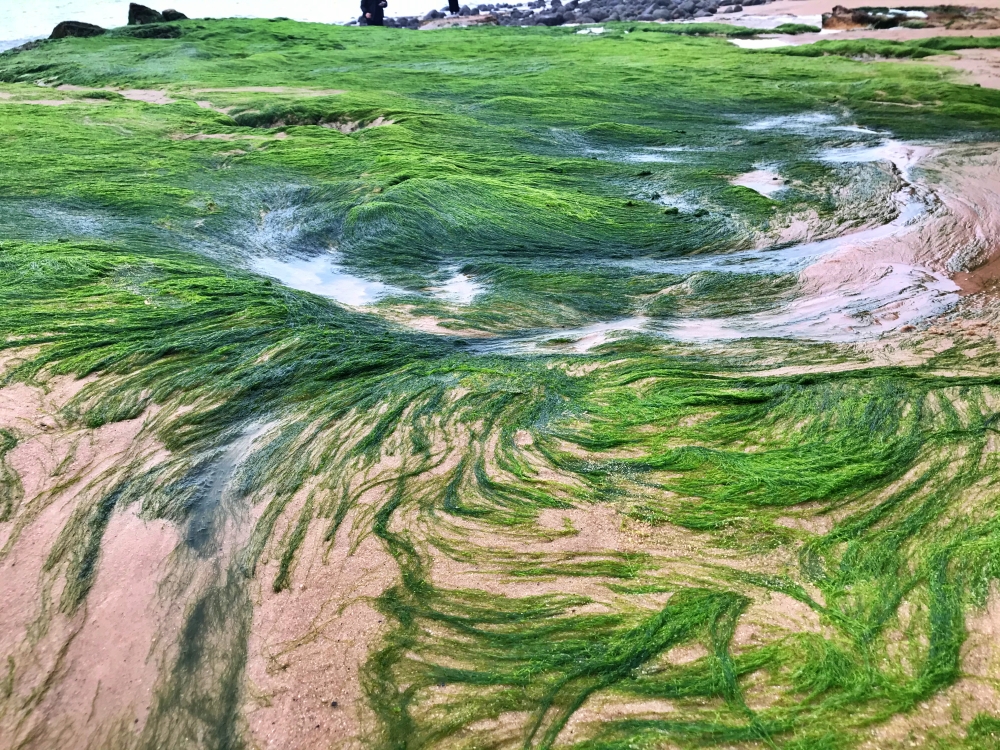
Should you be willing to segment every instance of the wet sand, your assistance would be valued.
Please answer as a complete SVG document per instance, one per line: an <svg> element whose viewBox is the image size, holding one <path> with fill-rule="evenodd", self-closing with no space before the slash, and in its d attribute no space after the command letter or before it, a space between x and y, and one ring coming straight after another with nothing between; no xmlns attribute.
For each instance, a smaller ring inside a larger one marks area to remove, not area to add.
<svg viewBox="0 0 1000 750"><path fill-rule="evenodd" d="M733 17L748 15L758 15L765 16L789 14L800 15L818 15L830 11L834 5L842 4L849 8L866 7L879 7L878 3L872 2L837 2L833 0L777 0L775 2L760 6L750 6L743 13L733 14ZM931 2L927 0L913 0L905 3L905 8L918 8L939 6L945 4L941 2ZM978 0L970 5L979 8L1000 8L1000 0Z"/></svg>
<svg viewBox="0 0 1000 750"><path fill-rule="evenodd" d="M775 35L757 39L733 41L739 46L750 49L763 49L810 44L819 41L869 39L905 42L938 37L987 37L1000 36L1000 29L992 28L952 29L939 27L919 28L904 28L878 29L824 30L818 33L791 35ZM830 12L837 3L830 0L778 0L767 5L747 7L743 12L715 16L712 20L757 28L771 28L780 23L801 23L818 26L821 22L821 14ZM956 72L959 82L990 88L1000 88L1000 50L971 48L911 61L903 60L899 62L946 67ZM1000 9L1000 0L987 0L975 3L974 7L984 9ZM924 2L907 4L906 8L937 7L942 3ZM849 8L864 7L863 3L848 3Z"/></svg>

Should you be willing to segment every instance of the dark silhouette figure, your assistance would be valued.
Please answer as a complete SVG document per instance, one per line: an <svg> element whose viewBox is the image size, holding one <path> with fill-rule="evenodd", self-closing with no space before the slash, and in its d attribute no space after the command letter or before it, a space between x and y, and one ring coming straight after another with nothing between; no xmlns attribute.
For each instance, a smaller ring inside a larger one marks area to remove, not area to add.
<svg viewBox="0 0 1000 750"><path fill-rule="evenodd" d="M375 26L384 26L384 10L387 6L387 0L361 0L360 6L366 25Z"/></svg>
<svg viewBox="0 0 1000 750"><path fill-rule="evenodd" d="M460 11L459 0L449 0L448 7L449 5L449 12L453 15L457 15Z"/></svg>

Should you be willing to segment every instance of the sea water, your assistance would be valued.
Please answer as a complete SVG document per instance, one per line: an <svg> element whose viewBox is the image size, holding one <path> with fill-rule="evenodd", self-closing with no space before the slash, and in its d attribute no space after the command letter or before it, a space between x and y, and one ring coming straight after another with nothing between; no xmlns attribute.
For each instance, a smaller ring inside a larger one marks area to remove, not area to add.
<svg viewBox="0 0 1000 750"><path fill-rule="evenodd" d="M30 2L15 0L0 0L0 50L12 47L29 40L47 36L60 21L73 20L96 24L108 28L126 25L130 0L34 0ZM266 18L281 16L301 21L325 23L344 23L360 16L359 0L226 0L156 0L143 3L160 10L171 7L193 18L259 17ZM445 0L388 0L389 4L387 11L391 16L422 15L428 11L446 5Z"/></svg>

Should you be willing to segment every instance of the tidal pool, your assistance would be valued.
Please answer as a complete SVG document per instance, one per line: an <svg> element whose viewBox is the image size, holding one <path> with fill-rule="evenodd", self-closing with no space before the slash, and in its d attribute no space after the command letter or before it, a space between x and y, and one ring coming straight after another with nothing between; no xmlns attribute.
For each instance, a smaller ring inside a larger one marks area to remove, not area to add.
<svg viewBox="0 0 1000 750"><path fill-rule="evenodd" d="M440 285L428 288L431 296L449 302L460 305L470 305L476 297L484 291L483 285L467 275L455 269L450 269L452 275Z"/></svg>
<svg viewBox="0 0 1000 750"><path fill-rule="evenodd" d="M390 294L401 293L399 289L378 281L374 281L346 272L334 256L329 254L307 259L297 258L282 260L270 257L258 258L252 261L251 266L254 271L275 278L286 286L330 298L345 305L356 306L369 305Z"/></svg>

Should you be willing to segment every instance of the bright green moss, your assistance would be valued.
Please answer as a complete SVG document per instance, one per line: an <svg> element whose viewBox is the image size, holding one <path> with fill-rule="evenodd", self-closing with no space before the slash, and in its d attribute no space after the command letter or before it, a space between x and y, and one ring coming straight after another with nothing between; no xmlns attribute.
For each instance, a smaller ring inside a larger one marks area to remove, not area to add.
<svg viewBox="0 0 1000 750"><path fill-rule="evenodd" d="M232 20L177 23L175 38L146 38L124 31L0 56L0 76L12 98L0 101L0 228L0 340L4 349L38 347L38 353L6 373L7 383L53 373L102 375L73 402L65 418L90 428L137 417L152 404L186 409L153 427L172 455L158 466L127 466L110 492L84 502L62 534L48 566L66 577L62 608L71 613L87 599L113 512L129 503L181 527L191 560L202 560L223 528L227 506L260 505L245 548L187 606L181 640L157 687L140 747L171 747L199 735L205 747L247 747L242 680L254 607L249 582L275 560L274 593L293 587L303 544L347 545L369 535L396 561L394 583L376 600L387 629L360 676L377 721L366 738L373 747L702 747L847 748L865 742L872 727L917 707L959 678L967 614L983 604L998 574L995 473L996 378L938 375L956 366L949 353L921 368L864 368L849 348L768 340L696 348L651 335L629 337L575 356L576 327L643 315L663 321L752 315L787 303L798 292L795 273L657 270L655 262L754 248L803 211L846 226L894 218L895 175L875 164L842 170L818 158L820 150L855 142L826 121L889 129L898 138L994 139L999 94L950 84L934 69L742 51L720 39L633 32L627 23L598 36L538 28L419 32ZM396 285L391 295L364 312L253 274L255 259L317 258L333 250L351 273ZM499 355L479 341L422 333L394 322L409 315L439 318L445 331L548 336L547 354ZM546 543L583 535L580 510L611 515L638 548L552 550ZM791 601L810 626L743 641L735 633L752 606ZM119 92L39 92L38 79L90 87L164 88L176 102L160 105L124 100ZM17 513L22 491L6 460L18 438L0 433L0 523ZM768 198L730 180L762 166L781 170L791 187ZM430 294L453 270L472 275L484 289L461 306ZM846 363L855 370L763 377L764 368ZM601 704L669 703L671 711L603 715ZM469 585L434 578L443 559L469 567ZM988 742L993 719L979 717L969 727L968 742ZM502 593L514 585L555 585L545 593ZM72 102L56 107L17 102L63 95ZM584 705L597 718L563 731Z"/></svg>

